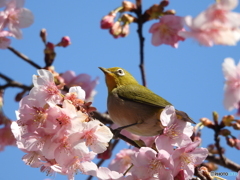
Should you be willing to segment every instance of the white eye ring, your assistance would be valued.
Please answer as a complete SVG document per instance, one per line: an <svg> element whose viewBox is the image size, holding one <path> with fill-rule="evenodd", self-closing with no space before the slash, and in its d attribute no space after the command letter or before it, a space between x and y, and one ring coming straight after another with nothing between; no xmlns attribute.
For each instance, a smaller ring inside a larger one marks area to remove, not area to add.
<svg viewBox="0 0 240 180"><path fill-rule="evenodd" d="M123 70L121 69L119 69L116 71L119 76L124 76L125 74Z"/></svg>

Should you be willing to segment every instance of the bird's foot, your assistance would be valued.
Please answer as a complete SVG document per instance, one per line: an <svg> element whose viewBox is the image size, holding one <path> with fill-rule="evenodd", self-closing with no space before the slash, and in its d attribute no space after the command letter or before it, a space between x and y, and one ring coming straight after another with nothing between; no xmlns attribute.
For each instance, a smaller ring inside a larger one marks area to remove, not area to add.
<svg viewBox="0 0 240 180"><path fill-rule="evenodd" d="M114 133L114 138L118 138L118 136L123 129L133 126L139 124L138 122L136 123L135 123L128 125L120 127L116 129L112 130L113 135Z"/></svg>

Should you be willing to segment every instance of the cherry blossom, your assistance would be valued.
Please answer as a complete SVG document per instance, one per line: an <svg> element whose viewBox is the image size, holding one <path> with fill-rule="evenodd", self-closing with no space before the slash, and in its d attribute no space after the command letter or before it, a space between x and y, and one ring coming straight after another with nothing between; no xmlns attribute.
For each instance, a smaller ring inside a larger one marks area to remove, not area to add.
<svg viewBox="0 0 240 180"><path fill-rule="evenodd" d="M9 0L11 1L7 1L7 3L6 7L4 11L0 12L0 30L2 30L7 27L8 27L9 31L18 39L21 39L22 37L22 33L20 29L28 27L33 23L34 19L33 15L31 11L25 8L23 8L24 2L24 0Z"/></svg>
<svg viewBox="0 0 240 180"><path fill-rule="evenodd" d="M152 25L149 31L151 34L152 32L152 43L154 46L158 46L164 44L170 45L175 48L179 47L178 46L178 41L182 41L185 39L177 34L184 30L181 17L173 15L164 15L164 16L160 18L159 22Z"/></svg>
<svg viewBox="0 0 240 180"><path fill-rule="evenodd" d="M109 170L109 169L104 167L100 167L97 172L97 173L96 177L97 176L99 180L122 180L124 179L123 174L122 174L118 172Z"/></svg>
<svg viewBox="0 0 240 180"><path fill-rule="evenodd" d="M6 37L13 37L15 36L11 33L7 31L0 31L0 49L5 49L10 45L11 41L9 38Z"/></svg>
<svg viewBox="0 0 240 180"><path fill-rule="evenodd" d="M91 80L91 76L90 76L87 74L82 74L76 75L75 72L71 71L66 71L65 73L61 74L61 76L64 80L64 83L69 87L75 86L79 86L85 91L86 95L85 99L87 100L85 101L92 101L94 96L95 96L96 92L94 89L98 83L98 77L93 80Z"/></svg>
<svg viewBox="0 0 240 180"><path fill-rule="evenodd" d="M198 148L200 141L195 141L179 148L175 149L173 155L172 153L172 157L174 162L174 176L176 176L179 172L180 170L184 170L184 175L185 179L191 179L194 173L194 168L195 166L200 164L205 160L208 155L208 150L205 148Z"/></svg>
<svg viewBox="0 0 240 180"><path fill-rule="evenodd" d="M33 82L34 86L31 90L29 95L32 100L37 100L40 104L40 106L44 106L47 102L50 106L60 103L63 99L61 95L61 93L57 86L56 86L54 82L54 78L52 74L48 71L43 69L41 69L37 71L39 75L40 76L33 75Z"/></svg>
<svg viewBox="0 0 240 180"><path fill-rule="evenodd" d="M233 59L231 58L226 58L223 63L222 66L223 71L226 82L225 83L224 89L225 93L224 98L224 105L227 110L233 110L234 108L239 109L240 97L240 64L239 62L236 66Z"/></svg>
<svg viewBox="0 0 240 180"><path fill-rule="evenodd" d="M98 153L105 151L108 146L108 142L112 139L113 135L108 127L88 115L90 111L85 108L92 108L87 106L84 101L85 97L85 91L80 87L75 86L70 88L68 93L62 95L56 84L55 86L53 75L48 71L42 69L38 71L39 76L33 76L33 82L34 86L28 95L21 100L19 109L16 113L18 120L11 125L11 129L16 141L17 147L26 153L23 158L24 162L32 167L38 167L42 171L50 175L56 173L67 175L69 180L73 180L75 174L79 171L84 174L97 174L96 165L92 161Z"/></svg>
<svg viewBox="0 0 240 180"><path fill-rule="evenodd" d="M112 160L108 167L109 167L110 170L112 170L116 171L120 173L125 173L126 170L130 167L132 162L131 160L131 156L133 156L136 152L136 150L130 149L122 149L118 154L117 152L115 159Z"/></svg>
<svg viewBox="0 0 240 180"><path fill-rule="evenodd" d="M240 20L239 22L240 14L230 11L237 6L238 0L218 0L215 4L211 5L208 9L199 14L197 17L193 18L189 16L185 17L184 22L189 27L189 31L179 32L179 35L185 38L193 38L197 40L201 44L207 46L213 46L214 44L229 45L235 45L240 39Z"/></svg>
<svg viewBox="0 0 240 180"><path fill-rule="evenodd" d="M171 156L168 152L163 149L159 150L159 153L154 150L148 147L142 147L138 150L140 151L134 155L136 156L132 156L132 159L133 167L131 171L134 175L141 179L150 179L153 177L160 179L164 179L173 180L173 176L172 172L173 168L173 161Z"/></svg>
<svg viewBox="0 0 240 180"><path fill-rule="evenodd" d="M168 148L168 152L170 152L173 150L172 146L174 146L179 147L191 142L190 136L192 135L193 131L193 126L188 122L187 122L177 119L177 117L175 113L175 110L173 106L167 106L162 112L160 118L162 125L165 127L163 131L163 134L158 136L155 141L158 148L159 150L163 144L167 150Z"/></svg>

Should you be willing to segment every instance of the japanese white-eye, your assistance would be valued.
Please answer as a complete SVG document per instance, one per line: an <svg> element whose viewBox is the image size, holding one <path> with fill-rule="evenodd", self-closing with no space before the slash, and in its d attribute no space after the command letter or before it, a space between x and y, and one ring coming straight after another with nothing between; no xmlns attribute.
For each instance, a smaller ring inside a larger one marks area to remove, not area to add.
<svg viewBox="0 0 240 180"><path fill-rule="evenodd" d="M172 105L168 101L154 93L147 88L139 84L135 78L128 72L122 68L116 67L106 69L106 68L98 67L103 71L105 75L106 84L108 89L108 95L107 106L109 114L113 122L122 127L131 125L125 129L134 134L144 136L152 136L157 135L162 133L163 127L160 121L160 115L163 109L168 105ZM179 119L193 123L194 123L185 112L176 110L176 114ZM130 126L134 123L135 125Z"/></svg>

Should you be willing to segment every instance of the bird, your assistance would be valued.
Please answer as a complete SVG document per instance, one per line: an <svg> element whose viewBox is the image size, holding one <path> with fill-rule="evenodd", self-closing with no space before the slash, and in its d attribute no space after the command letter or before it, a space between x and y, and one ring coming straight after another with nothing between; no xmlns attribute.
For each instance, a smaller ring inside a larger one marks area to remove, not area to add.
<svg viewBox="0 0 240 180"><path fill-rule="evenodd" d="M164 127L161 123L160 118L161 113L167 105L171 106L172 104L163 98L159 96L146 87L141 85L129 72L122 68L118 67L107 68L99 67L100 70L105 74L105 78L106 84L108 90L107 107L111 120L121 128L122 126L126 130L134 134L141 136L154 136L162 134ZM195 124L195 123L185 112L181 111L175 110L178 119Z"/></svg>

